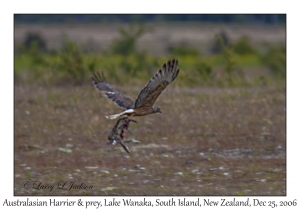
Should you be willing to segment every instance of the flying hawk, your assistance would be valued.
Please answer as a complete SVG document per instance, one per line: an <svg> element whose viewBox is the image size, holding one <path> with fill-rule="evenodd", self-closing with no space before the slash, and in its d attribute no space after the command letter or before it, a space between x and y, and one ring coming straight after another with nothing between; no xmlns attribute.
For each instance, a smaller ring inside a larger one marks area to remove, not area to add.
<svg viewBox="0 0 300 210"><path fill-rule="evenodd" d="M123 142L124 134L124 130L126 129L127 131L130 122L136 122L135 120L129 119L125 117L124 118L120 118L115 125L112 130L108 137L109 141L111 141L107 144L110 144L115 145L116 143L120 143L121 145L127 153L131 153L130 152L128 148Z"/></svg>
<svg viewBox="0 0 300 210"><path fill-rule="evenodd" d="M115 115L105 116L109 119L114 119L119 117L130 116L144 116L149 114L158 113L156 112L162 113L159 107L153 105L164 89L176 78L179 72L179 68L177 70L178 60L173 59L172 62L170 59L167 63L163 64L162 68L155 74L147 84L141 91L135 101L128 97L120 93L107 83L105 81L104 75L99 73L94 73L91 78L92 78L94 87L98 90L105 93L106 96L114 102L121 107L127 109L123 112Z"/></svg>

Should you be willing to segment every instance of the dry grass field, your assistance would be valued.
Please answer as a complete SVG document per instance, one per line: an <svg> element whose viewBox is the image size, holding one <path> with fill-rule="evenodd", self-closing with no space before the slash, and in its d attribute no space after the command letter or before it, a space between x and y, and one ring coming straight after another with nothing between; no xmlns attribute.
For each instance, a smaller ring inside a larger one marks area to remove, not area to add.
<svg viewBox="0 0 300 210"><path fill-rule="evenodd" d="M203 87L190 88L178 86L175 81L166 90L156 103L164 113L134 118L139 123L130 125L130 129L125 134L125 139L133 139L141 141L127 144L132 153L127 154L120 145L107 145L107 136L116 121L105 119L105 115L117 113L121 110L94 89L90 83L80 86L43 86L15 84L14 91L14 177L14 195L21 195L286 195L286 93L285 86L251 87L231 88ZM119 87L124 93L134 97L141 87L131 87ZM68 190L71 182L88 188L79 188ZM57 187L59 183L65 183L64 190ZM54 185L53 190L48 189L50 185Z"/></svg>

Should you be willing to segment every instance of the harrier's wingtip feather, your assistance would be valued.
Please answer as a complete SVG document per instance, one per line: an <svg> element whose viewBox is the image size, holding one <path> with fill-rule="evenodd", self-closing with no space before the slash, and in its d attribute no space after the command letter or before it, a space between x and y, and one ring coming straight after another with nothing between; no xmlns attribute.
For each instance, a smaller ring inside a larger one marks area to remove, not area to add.
<svg viewBox="0 0 300 210"><path fill-rule="evenodd" d="M149 106L152 106L155 102L163 90L177 77L178 73L177 67L178 63L178 59L172 59L174 60L170 60L162 65L162 68L157 71L157 72L150 80L138 96L135 103L135 107Z"/></svg>

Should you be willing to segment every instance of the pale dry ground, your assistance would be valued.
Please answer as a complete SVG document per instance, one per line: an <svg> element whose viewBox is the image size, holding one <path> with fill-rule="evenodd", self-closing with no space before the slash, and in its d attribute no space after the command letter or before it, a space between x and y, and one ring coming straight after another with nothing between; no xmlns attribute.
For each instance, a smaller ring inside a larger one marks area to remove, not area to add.
<svg viewBox="0 0 300 210"><path fill-rule="evenodd" d="M138 40L138 49L143 50L156 55L159 55L167 53L167 48L182 43L195 48L205 53L208 53L214 39L215 35L221 31L225 31L230 39L230 40L234 41L243 36L248 36L256 47L261 47L262 43L268 42L272 44L285 43L286 39L286 26L252 25L235 25L192 23L153 23L144 25L152 30L144 35ZM46 25L22 25L16 24L14 30L14 35L15 43L19 44L23 42L27 33L30 32L36 32L42 35L46 40L48 49L56 49L60 48L63 42L63 32L66 33L71 40L75 41L81 45L90 47L100 51L108 49L111 45L112 41L120 37L118 30L119 26L124 26L128 28L128 25L122 24L103 24L76 24Z"/></svg>
<svg viewBox="0 0 300 210"><path fill-rule="evenodd" d="M15 84L14 106L14 195L21 195L286 195L286 87L228 88L207 88L197 87L193 88L179 87L174 82L157 102L164 113L137 118L138 124L131 124L129 131L125 134L125 138L140 140L140 143L128 143L131 153L127 154L120 145L110 146L106 144L108 134L116 121L104 119L105 115L117 113L120 109L94 90L91 84L74 87L70 86L52 87ZM56 185L60 181L83 183L88 186L92 185L94 189L73 189L69 191L57 189L50 191L22 187L25 180L41 182L45 185ZM139 87L122 87L127 94L133 97L138 94Z"/></svg>

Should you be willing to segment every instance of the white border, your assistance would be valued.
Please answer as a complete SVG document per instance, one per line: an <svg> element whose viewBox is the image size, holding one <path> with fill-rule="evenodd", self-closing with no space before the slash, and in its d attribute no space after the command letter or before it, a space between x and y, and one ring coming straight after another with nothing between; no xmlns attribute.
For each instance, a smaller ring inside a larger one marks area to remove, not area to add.
<svg viewBox="0 0 300 210"><path fill-rule="evenodd" d="M147 4L143 1L82 1L78 4L73 1L59 1L55 0L46 2L36 1L5 1L1 3L1 51L0 49L2 63L1 68L1 86L2 106L0 110L2 138L1 139L1 176L0 205L3 210L2 205L5 198L12 200L20 199L25 201L25 197L13 197L13 109L13 14L18 13L124 13L218 13L287 13L287 160L287 197L258 197L265 200L289 200L297 198L300 203L299 182L299 135L300 104L298 99L300 94L299 83L299 40L300 22L297 4L288 2L270 1L251 1L251 3L238 1L183 1L160 1L154 0ZM60 200L70 199L75 201L80 197L50 197ZM96 200L103 199L103 197L84 197L83 200ZM37 199L42 200L44 197L30 197L30 199ZM157 197L149 197L154 202ZM211 199L219 199L219 197L208 197ZM169 197L163 197L163 199L169 199ZM136 200L142 197L135 197ZM252 200L257 197L251 197Z"/></svg>

